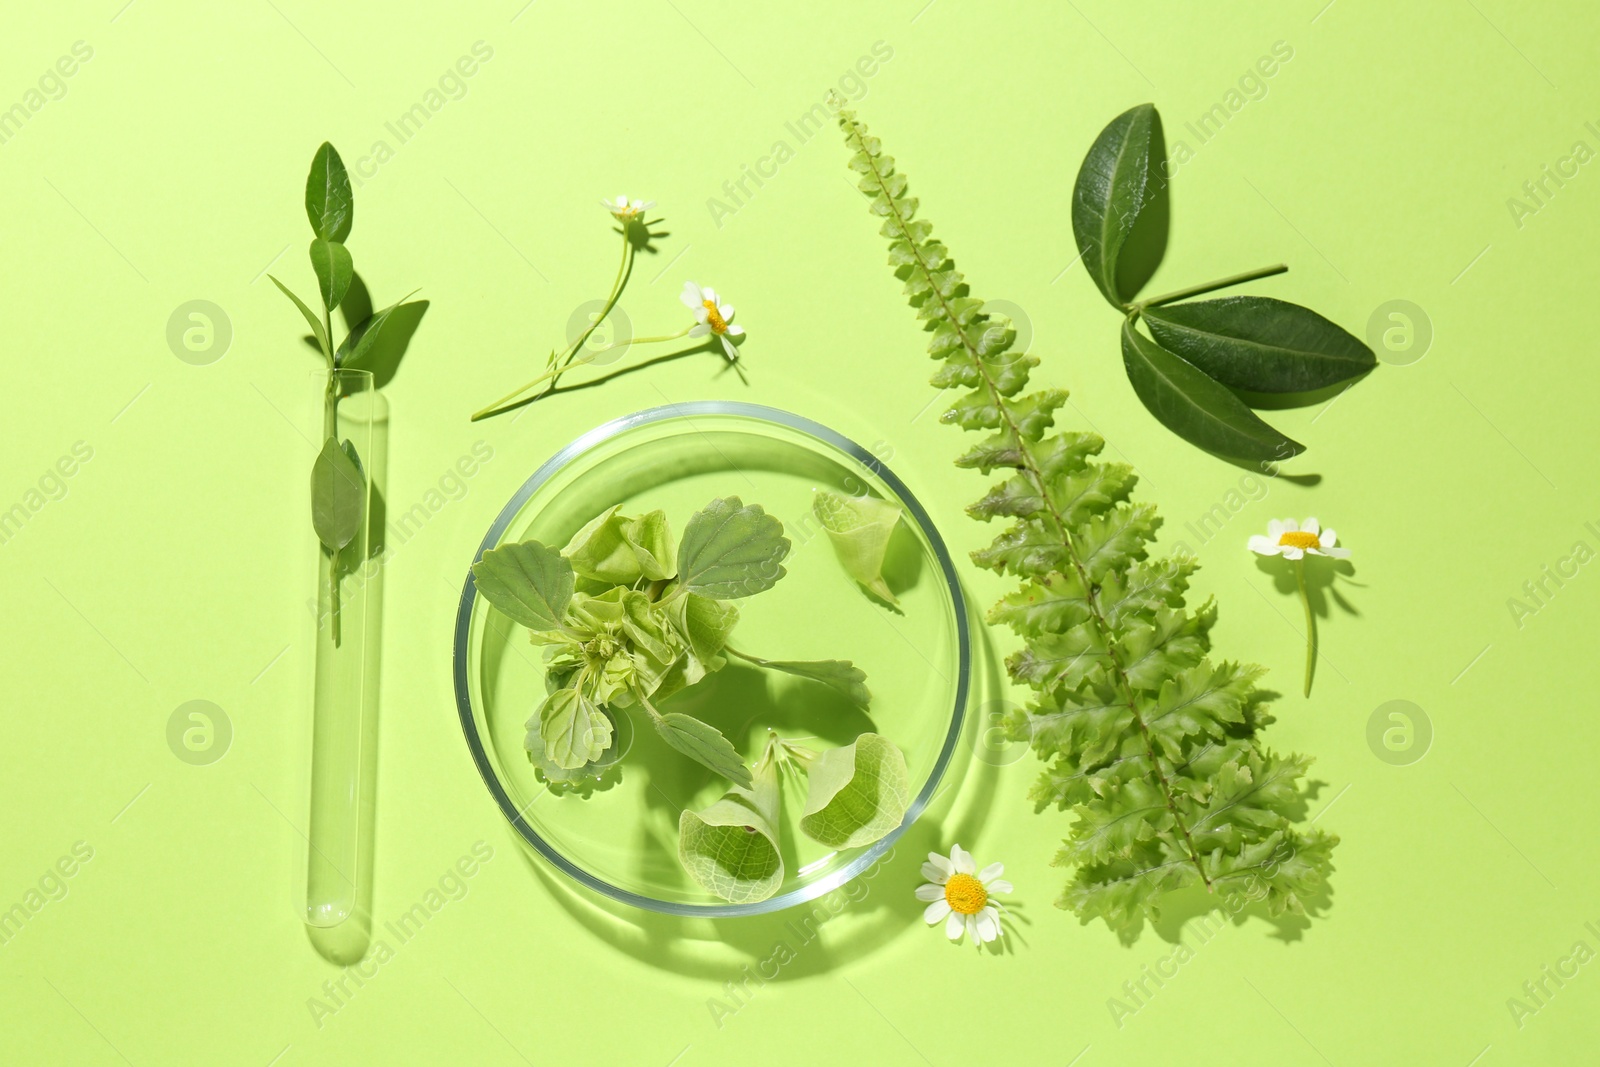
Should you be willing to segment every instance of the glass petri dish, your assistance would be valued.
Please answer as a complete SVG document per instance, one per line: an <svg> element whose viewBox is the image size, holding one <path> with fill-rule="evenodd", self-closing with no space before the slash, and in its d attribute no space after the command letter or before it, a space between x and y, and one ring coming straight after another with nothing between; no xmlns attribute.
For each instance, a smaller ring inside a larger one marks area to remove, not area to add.
<svg viewBox="0 0 1600 1067"><path fill-rule="evenodd" d="M715 917L767 914L822 896L868 869L922 813L935 793L960 734L970 684L971 647L965 603L949 553L921 504L876 455L824 426L778 409L743 403L704 401L649 409L600 426L564 448L533 473L498 514L472 559L502 544L530 539L561 547L589 520L617 503L626 515L664 508L676 536L689 516L717 497L737 496L779 518L792 544L784 578L766 592L742 600L736 639L741 650L769 659L849 659L866 672L873 699L864 712L814 682L733 662L659 707L691 713L718 727L753 764L771 730L820 749L848 743L866 729L886 735L905 752L914 799L900 828L868 847L832 851L799 833L795 824L804 802L804 781L785 776L780 823L786 879L772 898L733 905L706 892L685 873L676 855L679 813L712 803L728 783L668 748L631 709L615 709L621 759L596 786L579 791L547 785L524 750L525 724L545 694L543 659L525 631L479 597L469 568L460 599L453 642L453 673L459 717L472 758L500 809L525 843L578 883L624 904L670 914ZM845 573L810 508L814 489L889 499L904 510L884 569L899 611L870 596Z"/></svg>

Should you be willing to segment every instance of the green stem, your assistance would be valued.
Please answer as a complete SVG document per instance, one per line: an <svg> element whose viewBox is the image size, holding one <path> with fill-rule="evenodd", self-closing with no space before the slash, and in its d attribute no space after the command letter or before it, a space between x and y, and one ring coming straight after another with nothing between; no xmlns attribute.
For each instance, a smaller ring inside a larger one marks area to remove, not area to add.
<svg viewBox="0 0 1600 1067"><path fill-rule="evenodd" d="M336 648L341 644L340 596L338 573L338 551L330 550L328 569L328 578L330 585L330 626L332 639ZM337 406L339 398L336 377L330 361L330 370L325 390L323 419L324 439L337 439Z"/></svg>
<svg viewBox="0 0 1600 1067"><path fill-rule="evenodd" d="M685 337L693 327L693 324L676 333L651 337L637 338L615 343L585 354L556 369L552 369L530 381L493 404L473 414L470 421L476 422L497 415L521 405L522 402L512 403L514 399L540 383L557 378L566 371L592 362L604 353L633 345L671 341Z"/></svg>
<svg viewBox="0 0 1600 1067"><path fill-rule="evenodd" d="M1306 623L1306 662L1304 680L1304 695L1308 697L1311 689L1316 651L1315 622L1305 576L1305 557L1296 561L1296 570L1299 592L1304 606Z"/></svg>
<svg viewBox="0 0 1600 1067"><path fill-rule="evenodd" d="M561 375L570 365L572 354L581 349L588 339L610 313L618 300L630 274L633 255L633 245L629 237L629 223L623 222L622 227L622 255L617 274L606 302L601 312L555 364L551 387L555 385Z"/></svg>
<svg viewBox="0 0 1600 1067"><path fill-rule="evenodd" d="M1287 272L1289 268L1284 263L1237 274L1210 282L1184 288L1130 305L1129 310L1137 312L1147 308L1174 302L1251 281Z"/></svg>

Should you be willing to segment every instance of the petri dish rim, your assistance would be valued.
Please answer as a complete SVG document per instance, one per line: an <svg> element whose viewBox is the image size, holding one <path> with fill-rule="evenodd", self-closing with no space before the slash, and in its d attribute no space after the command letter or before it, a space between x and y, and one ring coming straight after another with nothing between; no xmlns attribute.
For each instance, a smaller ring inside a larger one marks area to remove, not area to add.
<svg viewBox="0 0 1600 1067"><path fill-rule="evenodd" d="M946 772L962 730L970 684L972 649L965 597L949 552L923 505L893 471L859 444L820 423L781 409L743 402L710 400L664 405L622 416L588 431L558 451L528 478L496 516L469 563L457 610L453 644L452 669L458 715L472 759L496 804L522 840L556 868L589 889L629 906L676 916L718 918L769 914L813 900L849 882L876 863L923 813ZM741 904L696 904L663 900L619 887L576 865L528 824L499 779L476 722L469 683L469 642L477 588L470 567L498 542L530 498L559 471L600 444L642 426L699 416L735 416L798 431L860 463L895 491L925 537L940 568L956 619L957 683L948 730L927 779L909 807L901 825L835 871L764 901Z"/></svg>

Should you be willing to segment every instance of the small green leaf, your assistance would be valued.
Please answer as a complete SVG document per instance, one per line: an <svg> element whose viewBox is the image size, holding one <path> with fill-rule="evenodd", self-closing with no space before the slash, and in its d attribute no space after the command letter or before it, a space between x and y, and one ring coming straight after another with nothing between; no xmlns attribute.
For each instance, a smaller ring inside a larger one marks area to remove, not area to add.
<svg viewBox="0 0 1600 1067"><path fill-rule="evenodd" d="M688 520L679 550L677 573L685 589L722 601L748 596L770 589L786 573L781 563L791 548L780 521L766 513L759 505L746 505L736 496L715 500Z"/></svg>
<svg viewBox="0 0 1600 1067"><path fill-rule="evenodd" d="M1123 300L1116 283L1117 259L1146 203L1151 161L1150 157L1156 111L1152 104L1141 104L1121 114L1105 127L1088 151L1077 176L1072 198L1072 223L1077 244L1086 269L1111 305L1121 308Z"/></svg>
<svg viewBox="0 0 1600 1067"><path fill-rule="evenodd" d="M729 648L728 652L757 666L790 674L822 683L842 694L859 707L866 708L870 703L870 692L865 684L867 674L848 660L795 661L775 661L758 658Z"/></svg>
<svg viewBox="0 0 1600 1067"><path fill-rule="evenodd" d="M575 770L599 759L610 745L613 732L612 723L600 708L575 688L559 689L546 698L536 716L546 758L562 769Z"/></svg>
<svg viewBox="0 0 1600 1067"><path fill-rule="evenodd" d="M708 666L721 654L739 618L737 605L689 593L680 600L683 623L681 629L697 659Z"/></svg>
<svg viewBox="0 0 1600 1067"><path fill-rule="evenodd" d="M1235 296L1212 300L1147 308L1142 312L1155 341L1226 386L1262 393L1301 393L1325 388L1364 374L1376 366L1376 356L1365 344L1329 320L1302 306L1268 297Z"/></svg>
<svg viewBox="0 0 1600 1067"><path fill-rule="evenodd" d="M616 721L609 709L602 706L600 710L611 722L613 732L610 741L600 756L576 768L562 767L549 757L541 732L541 713L536 713L526 724L524 746L539 775L552 786L580 787L597 782L606 771L617 764L623 754L616 727Z"/></svg>
<svg viewBox="0 0 1600 1067"><path fill-rule="evenodd" d="M642 579L653 581L672 577L675 573L673 544L665 513L658 509L638 518L620 515L620 505L615 505L592 520L575 534L562 551L578 574L587 578L618 585L631 585Z"/></svg>
<svg viewBox="0 0 1600 1067"><path fill-rule="evenodd" d="M899 602L883 578L882 570L891 537L901 517L901 507L888 501L868 496L844 496L817 489L813 499L813 511L826 532L841 566L849 576L884 601L898 608Z"/></svg>
<svg viewBox="0 0 1600 1067"><path fill-rule="evenodd" d="M721 899L735 903L750 903L770 898L783 882L785 872L777 835L778 787L776 768L769 759L762 760L759 775L747 788L733 788L715 803L698 812L682 812L679 824L679 860L695 882Z"/></svg>
<svg viewBox="0 0 1600 1067"><path fill-rule="evenodd" d="M353 222L353 194L346 169L339 155L330 143L324 142L314 157L307 181L305 201L308 216L313 230L317 237L327 241L342 242L348 238Z"/></svg>
<svg viewBox="0 0 1600 1067"><path fill-rule="evenodd" d="M1283 435L1254 415L1246 405L1228 389L1176 355L1138 334L1131 321L1125 321L1122 332L1122 346L1126 373L1141 401L1158 420L1183 439L1222 456L1239 459L1280 461L1303 452L1305 447Z"/></svg>
<svg viewBox="0 0 1600 1067"><path fill-rule="evenodd" d="M325 307L331 311L339 306L350 286L353 273L353 260L347 248L342 243L316 238L309 245L309 257L319 283L319 290Z"/></svg>
<svg viewBox="0 0 1600 1067"><path fill-rule="evenodd" d="M752 783L751 771L729 741L715 728L692 716L681 713L667 713L654 720L657 730L670 746L721 776L748 788Z"/></svg>
<svg viewBox="0 0 1600 1067"><path fill-rule="evenodd" d="M338 348L337 357L338 365L359 368L377 347L387 323L402 309L417 306L426 309L428 302L406 303L416 290L403 299L373 314L354 328Z"/></svg>
<svg viewBox="0 0 1600 1067"><path fill-rule="evenodd" d="M299 309L326 357L332 359L332 351L327 333L322 322L309 307L293 292L274 276L268 275L276 286Z"/></svg>
<svg viewBox="0 0 1600 1067"><path fill-rule="evenodd" d="M891 742L876 733L861 733L852 744L822 752L808 767L808 799L799 823L801 830L827 847L838 849L859 847L877 841L898 827L904 819L910 797L909 777L903 752Z"/></svg>
<svg viewBox="0 0 1600 1067"><path fill-rule="evenodd" d="M328 437L313 465L311 481L312 515L314 528L321 543L331 552L337 552L349 544L360 530L365 508L365 488L363 474L334 437Z"/></svg>
<svg viewBox="0 0 1600 1067"><path fill-rule="evenodd" d="M535 631L552 631L562 628L575 586L573 567L559 553L535 540L501 545L485 553L472 569L479 593L494 606L513 620Z"/></svg>

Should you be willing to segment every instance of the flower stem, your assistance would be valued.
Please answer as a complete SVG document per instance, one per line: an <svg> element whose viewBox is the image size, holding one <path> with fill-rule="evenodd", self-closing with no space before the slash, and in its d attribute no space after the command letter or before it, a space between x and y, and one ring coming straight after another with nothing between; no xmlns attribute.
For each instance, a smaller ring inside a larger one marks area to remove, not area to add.
<svg viewBox="0 0 1600 1067"><path fill-rule="evenodd" d="M556 369L550 370L527 383L500 400L474 414L470 421L475 422L499 414L516 406L521 406L520 402L515 404L510 402L540 383L557 378L567 370L590 363L606 352L636 344L656 343L675 340L686 336L692 328L692 324L678 333L633 339L608 345L603 348L588 352Z"/></svg>
<svg viewBox="0 0 1600 1067"><path fill-rule="evenodd" d="M1287 272L1288 268L1284 263L1237 274L1210 282L1184 288L1136 303L1131 308L1136 311L1173 302L1266 277Z"/></svg>
<svg viewBox="0 0 1600 1067"><path fill-rule="evenodd" d="M1304 606L1306 622L1306 662L1304 680L1304 695L1309 697L1311 689L1316 652L1316 643L1315 620L1309 597L1305 575L1305 556L1296 562L1296 573L1300 595Z"/></svg>

